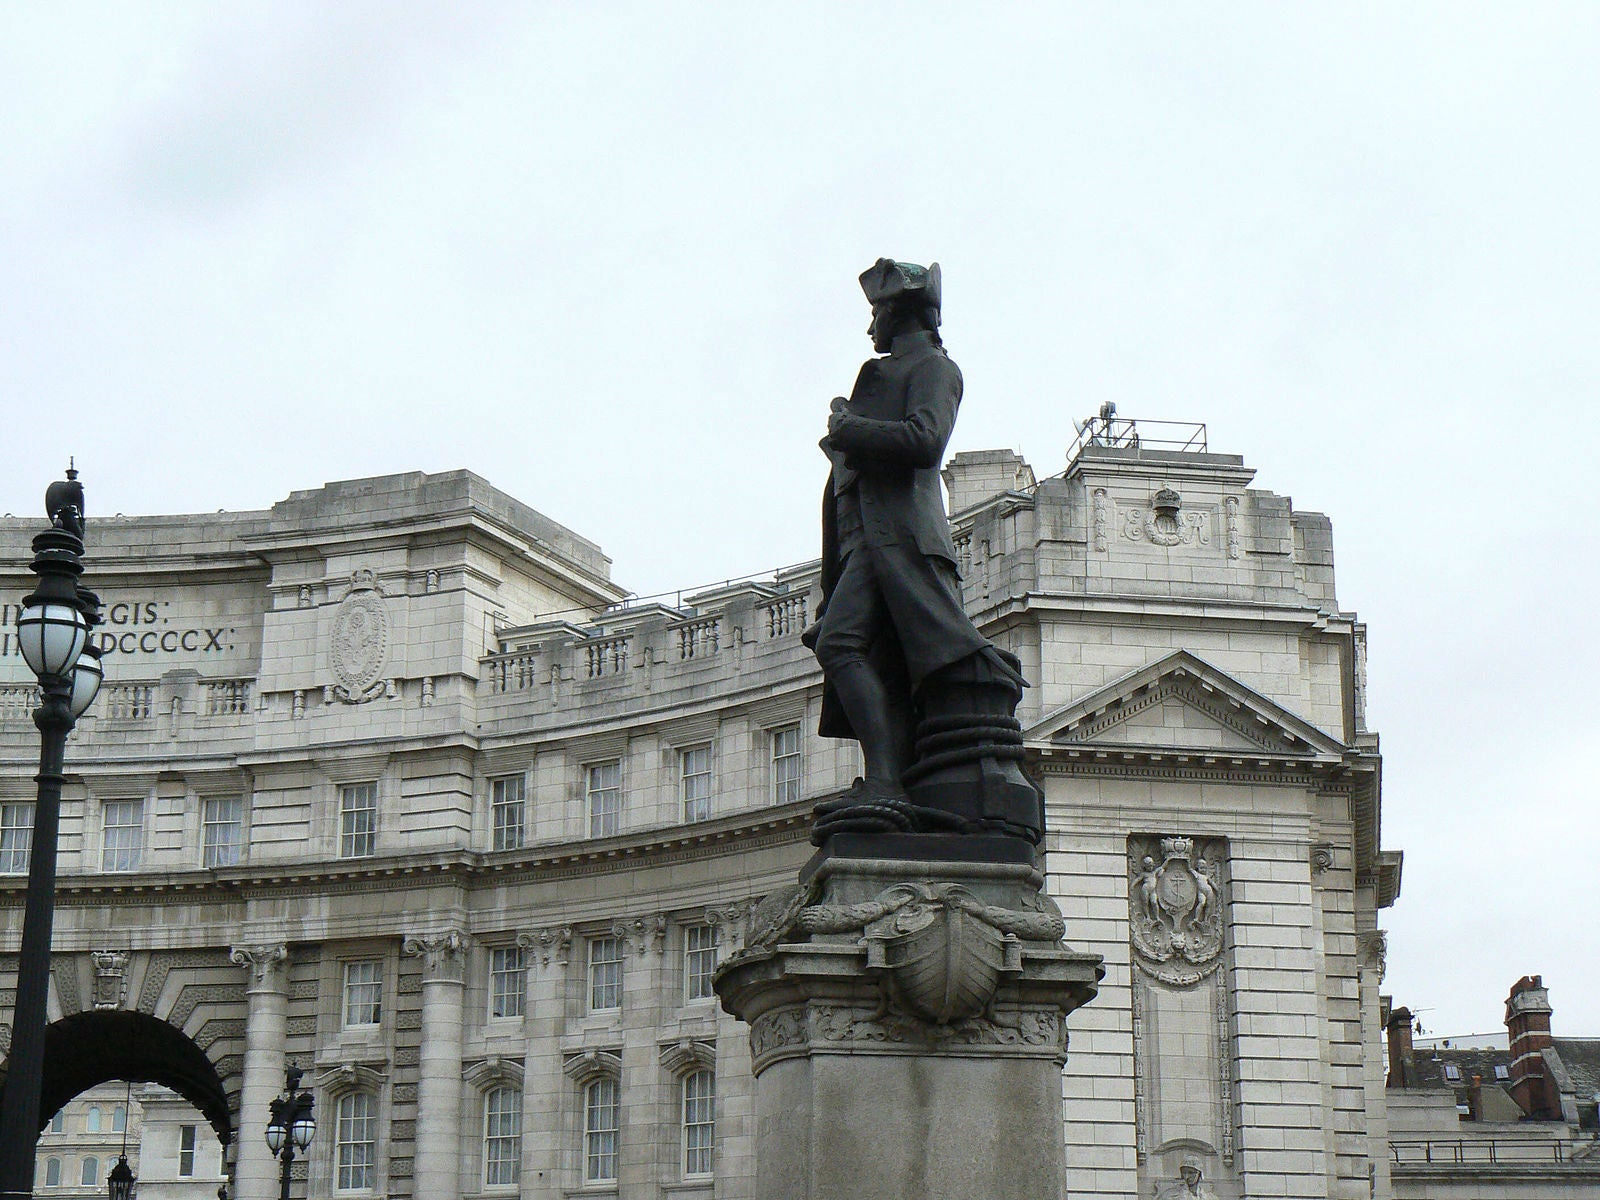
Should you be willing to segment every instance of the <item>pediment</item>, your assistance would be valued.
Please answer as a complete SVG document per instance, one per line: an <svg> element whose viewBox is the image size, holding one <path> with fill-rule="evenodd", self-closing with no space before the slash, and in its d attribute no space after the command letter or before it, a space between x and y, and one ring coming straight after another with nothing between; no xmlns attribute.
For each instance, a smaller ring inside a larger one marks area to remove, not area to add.
<svg viewBox="0 0 1600 1200"><path fill-rule="evenodd" d="M1128 750L1289 755L1308 758L1341 757L1345 748L1335 739L1190 652L1180 650L1124 676L1042 718L1025 734L1030 744Z"/></svg>

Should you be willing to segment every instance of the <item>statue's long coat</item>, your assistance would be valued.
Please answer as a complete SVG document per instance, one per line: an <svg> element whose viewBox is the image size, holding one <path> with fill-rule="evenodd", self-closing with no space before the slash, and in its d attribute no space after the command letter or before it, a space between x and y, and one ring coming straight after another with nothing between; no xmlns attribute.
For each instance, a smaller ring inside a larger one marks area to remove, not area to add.
<svg viewBox="0 0 1600 1200"><path fill-rule="evenodd" d="M962 374L927 331L897 336L889 355L863 364L843 415L821 444L834 466L824 495L822 579L824 613L842 568L836 525L836 492L855 482L864 530L861 553L872 553L879 585L894 628L892 637L872 649L874 664L889 677L903 673L914 693L928 674L988 646L929 560L943 560L954 571L958 564L945 510L939 472L962 394ZM831 688L825 688L820 732L824 737L855 737Z"/></svg>

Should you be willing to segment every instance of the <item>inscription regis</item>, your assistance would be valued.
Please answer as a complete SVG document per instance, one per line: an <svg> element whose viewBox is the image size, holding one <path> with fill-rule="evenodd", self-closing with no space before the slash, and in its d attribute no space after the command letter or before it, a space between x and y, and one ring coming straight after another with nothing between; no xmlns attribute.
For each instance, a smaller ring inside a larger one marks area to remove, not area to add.
<svg viewBox="0 0 1600 1200"><path fill-rule="evenodd" d="M175 621L170 612L172 601L140 599L114 601L104 607L104 625L90 634L90 640L106 655L207 654L226 654L236 650L234 627L224 626L211 627L191 622L180 615ZM20 606L13 604L0 604L0 657L20 657L21 649L14 630Z"/></svg>

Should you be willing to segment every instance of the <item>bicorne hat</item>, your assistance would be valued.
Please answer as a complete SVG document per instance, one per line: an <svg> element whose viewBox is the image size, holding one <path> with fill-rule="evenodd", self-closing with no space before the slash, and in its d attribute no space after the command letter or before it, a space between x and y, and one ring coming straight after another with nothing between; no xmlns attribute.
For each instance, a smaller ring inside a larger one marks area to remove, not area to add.
<svg viewBox="0 0 1600 1200"><path fill-rule="evenodd" d="M927 308L937 315L941 307L941 274L938 262L926 267L881 257L873 266L860 275L860 284L869 302L874 305L887 302L906 302Z"/></svg>

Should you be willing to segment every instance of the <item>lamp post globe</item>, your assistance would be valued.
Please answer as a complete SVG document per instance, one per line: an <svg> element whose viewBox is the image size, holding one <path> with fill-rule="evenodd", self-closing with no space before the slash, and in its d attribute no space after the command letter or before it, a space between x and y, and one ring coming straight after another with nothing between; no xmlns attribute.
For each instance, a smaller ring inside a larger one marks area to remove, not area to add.
<svg viewBox="0 0 1600 1200"><path fill-rule="evenodd" d="M291 1166L297 1152L308 1148L315 1136L314 1099L312 1093L299 1089L304 1071L291 1063L286 1069L285 1085L282 1094L271 1102L269 1121L265 1131L265 1137L270 1150L280 1160L280 1200L290 1200Z"/></svg>

